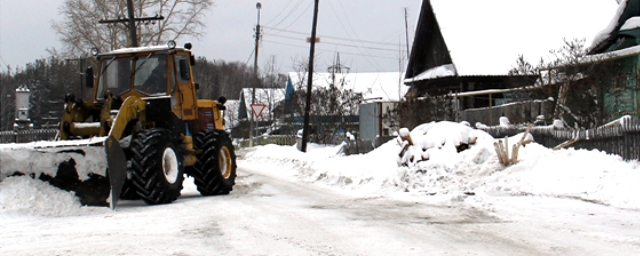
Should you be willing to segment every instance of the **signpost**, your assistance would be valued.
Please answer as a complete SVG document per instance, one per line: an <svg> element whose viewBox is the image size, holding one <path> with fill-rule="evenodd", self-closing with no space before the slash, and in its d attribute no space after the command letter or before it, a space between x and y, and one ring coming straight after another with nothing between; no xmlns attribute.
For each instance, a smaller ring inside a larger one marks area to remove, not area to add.
<svg viewBox="0 0 640 256"><path fill-rule="evenodd" d="M255 103L257 104L250 104L252 111L256 119L260 117L261 113L262 113L266 106L265 104L259 104Z"/></svg>
<svg viewBox="0 0 640 256"><path fill-rule="evenodd" d="M250 147L253 147L253 136L255 132L254 129L257 129L257 118L258 119L265 108L266 106L265 104L253 103L254 104L250 104L253 114L253 122L252 122L250 123L256 122L256 125L254 126L255 125L251 125L250 129Z"/></svg>

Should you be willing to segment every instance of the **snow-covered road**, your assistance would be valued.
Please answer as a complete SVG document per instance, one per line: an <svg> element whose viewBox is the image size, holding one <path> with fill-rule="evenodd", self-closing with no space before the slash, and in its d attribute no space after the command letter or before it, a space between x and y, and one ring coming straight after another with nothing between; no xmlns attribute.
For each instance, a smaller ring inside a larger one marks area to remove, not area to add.
<svg viewBox="0 0 640 256"><path fill-rule="evenodd" d="M216 197L201 197L187 178L182 198L171 204L158 206L148 206L136 201L124 201L115 212L102 208L79 208L76 212L53 216L9 214L0 214L0 254L5 255L627 255L638 254L640 246L640 222L636 211L618 209L576 200L527 197L496 197L475 202L473 195L444 203L438 196L407 196L400 193L392 193L385 196L344 193L278 173L294 171L273 163L262 163L258 161L239 161L237 185L231 195Z"/></svg>

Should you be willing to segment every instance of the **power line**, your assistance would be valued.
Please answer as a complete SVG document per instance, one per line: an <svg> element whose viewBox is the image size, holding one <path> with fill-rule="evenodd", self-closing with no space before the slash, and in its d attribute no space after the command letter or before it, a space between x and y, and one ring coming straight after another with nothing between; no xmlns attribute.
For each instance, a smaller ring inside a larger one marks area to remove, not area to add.
<svg viewBox="0 0 640 256"><path fill-rule="evenodd" d="M299 15L287 26L285 27L287 28L291 27L294 24L302 17L305 16L306 12L313 4L311 1L308 6L301 12L300 11L300 15Z"/></svg>
<svg viewBox="0 0 640 256"><path fill-rule="evenodd" d="M355 30L349 21L348 17L340 1L338 1L338 3L346 20L347 23L351 29L351 31L345 28L344 24L343 24L342 20L331 3L333 1L328 1L329 5L336 16L340 24L347 33L347 35L349 35L353 34L354 35L356 39L360 40L357 35L356 31ZM368 58L365 58L366 61L373 66L380 70L382 69L377 62L373 61ZM349 36L349 38L353 43L353 39ZM359 49L358 50L362 52L364 52Z"/></svg>
<svg viewBox="0 0 640 256"><path fill-rule="evenodd" d="M249 63L249 62L253 56L255 51L255 47L254 50L253 48L245 64L246 67Z"/></svg>
<svg viewBox="0 0 640 256"><path fill-rule="evenodd" d="M375 50L388 51L396 52L399 50L395 49L385 48L376 47L372 47L355 45L340 43L324 41L321 43L326 44L340 46L355 48L359 48ZM286 36L278 35L274 35L270 35L272 36L280 38L296 40L302 40L299 38Z"/></svg>
<svg viewBox="0 0 640 256"><path fill-rule="evenodd" d="M304 0L299 0L295 5L286 16L275 25L276 26L280 24L296 10L303 1ZM276 16L265 24L266 25L267 25L276 20L287 8L283 8ZM291 0L284 6L291 6L291 2L295 0Z"/></svg>
<svg viewBox="0 0 640 256"><path fill-rule="evenodd" d="M398 45L395 43L389 43L377 41L361 40L355 40L348 38L323 35L321 35L317 36L321 38L326 38L346 41L364 43L381 45L396 46ZM265 27L267 26L263 27L268 30L272 30L282 32L294 34L304 35L308 35L308 33L301 32L283 29L272 27ZM403 43L402 46L406 46ZM274 35L278 35L276 34L274 33Z"/></svg>
<svg viewBox="0 0 640 256"><path fill-rule="evenodd" d="M393 57L389 56L374 55L370 54L356 53L350 52L340 51L340 54L351 55L351 56L370 57L384 59L390 59L397 60L398 58L397 56ZM292 47L303 49L308 49L308 47L307 46L297 45L289 43L275 41L269 40L264 40L263 38L263 42L271 43L276 44ZM336 52L335 50L323 49L319 48L318 51L326 52L330 52L332 53Z"/></svg>

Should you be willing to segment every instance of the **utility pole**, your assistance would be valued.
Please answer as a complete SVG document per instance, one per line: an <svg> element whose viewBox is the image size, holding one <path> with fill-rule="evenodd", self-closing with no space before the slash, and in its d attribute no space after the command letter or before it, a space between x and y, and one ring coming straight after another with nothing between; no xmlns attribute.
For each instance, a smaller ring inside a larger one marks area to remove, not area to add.
<svg viewBox="0 0 640 256"><path fill-rule="evenodd" d="M257 20L254 37L255 37L254 61L254 79L252 91L252 97L251 106L255 105L255 101L256 95L255 97L257 83L259 82L258 69L259 44L261 34L260 21L260 17L261 3L257 1L256 5L257 13ZM249 128L250 138L250 142L249 146L253 148L254 129L254 123L256 120L254 116L253 109L251 111L250 130Z"/></svg>
<svg viewBox="0 0 640 256"><path fill-rule="evenodd" d="M135 20L133 6L133 0L127 0L128 18L128 26L130 34L131 41L131 46L134 47L138 47L136 26L135 24Z"/></svg>
<svg viewBox="0 0 640 256"><path fill-rule="evenodd" d="M411 58L410 57L409 41L409 37L408 20L408 15L407 8L404 8L405 20L405 27L406 43L407 59Z"/></svg>
<svg viewBox="0 0 640 256"><path fill-rule="evenodd" d="M315 0L311 39L310 42L310 50L309 67L307 87L306 103L305 107L304 122L301 150L301 151L306 152L309 133L309 115L310 109L312 88L314 60L315 56L315 47L316 39L317 21L319 0Z"/></svg>
<svg viewBox="0 0 640 256"><path fill-rule="evenodd" d="M156 15L157 16L151 17L135 18L133 4L133 0L127 0L128 18L126 19L101 20L99 20L100 25L101 24L125 23L126 23L129 31L129 35L131 42L131 47L137 47L139 46L137 37L136 22L143 21L150 21L161 20L165 17Z"/></svg>

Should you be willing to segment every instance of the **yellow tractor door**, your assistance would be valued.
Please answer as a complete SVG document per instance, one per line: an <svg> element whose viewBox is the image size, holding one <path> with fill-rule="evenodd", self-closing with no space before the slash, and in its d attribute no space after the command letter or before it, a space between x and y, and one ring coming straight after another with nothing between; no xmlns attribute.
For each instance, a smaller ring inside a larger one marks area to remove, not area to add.
<svg viewBox="0 0 640 256"><path fill-rule="evenodd" d="M170 93L172 96L172 105L173 111L181 120L195 120L197 117L197 97L193 80L191 66L191 57L189 52L176 52L173 63L175 78L175 86Z"/></svg>

